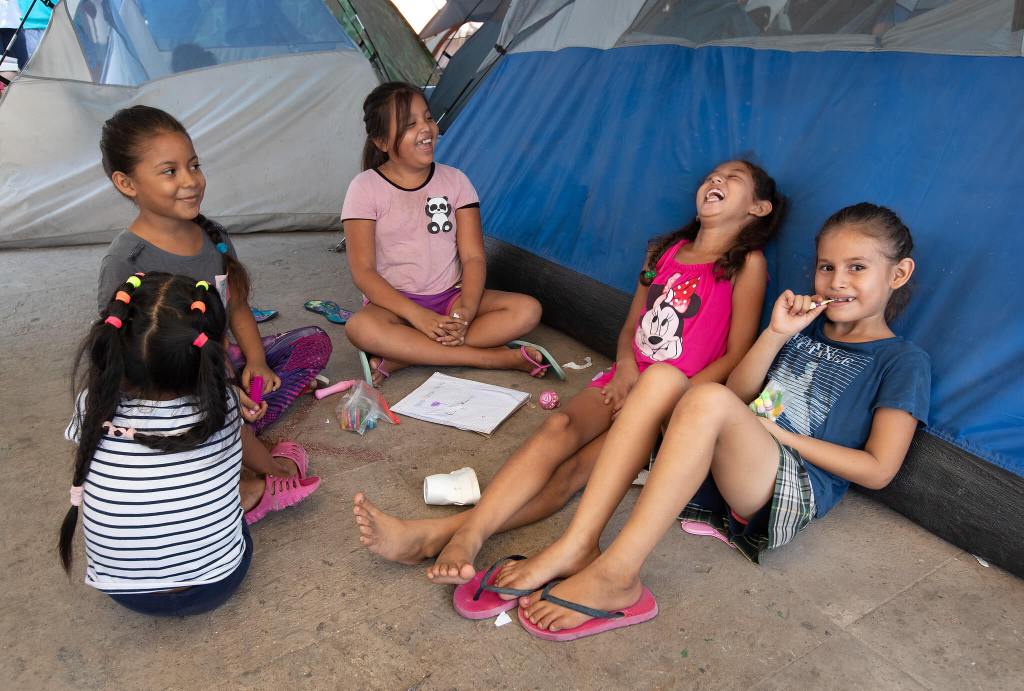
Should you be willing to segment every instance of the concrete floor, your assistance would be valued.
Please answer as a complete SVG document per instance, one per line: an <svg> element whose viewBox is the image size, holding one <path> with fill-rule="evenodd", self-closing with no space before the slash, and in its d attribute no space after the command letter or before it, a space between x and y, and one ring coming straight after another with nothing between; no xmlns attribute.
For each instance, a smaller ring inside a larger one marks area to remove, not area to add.
<svg viewBox="0 0 1024 691"><path fill-rule="evenodd" d="M71 581L62 574L54 550L58 526L66 509L72 447L61 436L71 410L68 377L71 355L95 309L95 280L103 247L1 252L0 412L7 425L0 438L5 481L0 506L0 567L5 575L0 604L0 687L7 689L68 688L314 688L453 689L489 688L867 688L1024 689L1024 589L1020 580L995 567L985 569L972 557L856 492L830 514L757 568L717 541L670 530L645 567L644 580L660 600L661 614L651 623L568 644L547 643L526 635L515 622L504 627L461 619L451 608L451 588L429 584L422 568L387 564L360 547L351 514L351 496L362 489L385 510L412 517L439 516L453 509L423 506L422 477L471 464L485 482L520 441L549 413L530 403L489 438L409 420L359 436L339 430L333 414L335 399L303 401L265 436L296 438L310 451L312 468L325 480L316 495L299 507L269 517L254 527L255 555L249 576L235 597L215 613L188 619L154 620L128 612L82 582L82 545ZM266 333L324 321L301 308L313 296L359 305L342 256L327 251L336 235L313 233L238 237L236 243L255 280L254 304L282 310ZM573 505L550 520L492 540L482 551L478 566L510 553L533 553L558 535L570 518ZM570 373L567 383L537 382L513 373L451 372L537 393L551 386L566 398L581 389L606 360L595 356L593 369ZM336 351L326 373L333 380L356 377L359 365L340 327L331 327ZM534 335L565 362L593 355L567 337L541 326ZM423 381L431 370L415 368L395 375L384 390L393 403ZM614 536L636 496L632 490L604 537Z"/></svg>

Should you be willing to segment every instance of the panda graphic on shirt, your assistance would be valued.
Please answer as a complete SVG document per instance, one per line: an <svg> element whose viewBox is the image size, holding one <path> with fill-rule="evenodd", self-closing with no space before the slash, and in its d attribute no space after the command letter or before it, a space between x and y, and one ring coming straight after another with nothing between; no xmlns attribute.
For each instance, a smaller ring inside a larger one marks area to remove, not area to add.
<svg viewBox="0 0 1024 691"><path fill-rule="evenodd" d="M436 234L440 232L446 233L451 231L453 227L451 220L452 210L447 196L441 196L439 197L428 197L426 201L425 210L427 216L430 220L427 225L427 229L430 234Z"/></svg>

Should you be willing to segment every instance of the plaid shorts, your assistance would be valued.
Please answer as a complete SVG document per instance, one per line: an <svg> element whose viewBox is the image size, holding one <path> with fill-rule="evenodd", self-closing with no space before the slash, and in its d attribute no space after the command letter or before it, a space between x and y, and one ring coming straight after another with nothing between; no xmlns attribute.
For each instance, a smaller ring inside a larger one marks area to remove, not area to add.
<svg viewBox="0 0 1024 691"><path fill-rule="evenodd" d="M753 563L759 563L759 556L765 550L778 548L790 542L815 516L815 505L812 487L802 459L796 451L778 443L779 459L774 492L770 502L745 524L735 518L714 483L710 475L680 515L679 519L703 522L724 534Z"/></svg>

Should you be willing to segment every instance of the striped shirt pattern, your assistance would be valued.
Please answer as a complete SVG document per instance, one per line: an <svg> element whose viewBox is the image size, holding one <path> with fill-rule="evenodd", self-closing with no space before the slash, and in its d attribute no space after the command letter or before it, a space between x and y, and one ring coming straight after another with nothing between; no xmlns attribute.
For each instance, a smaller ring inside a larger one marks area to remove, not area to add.
<svg viewBox="0 0 1024 691"><path fill-rule="evenodd" d="M769 378L781 386L784 392L784 411L777 421L780 427L789 431L806 436L814 436L826 420L836 402L847 388L872 362L873 358L868 354L829 345L801 333L794 336L782 349L769 373Z"/></svg>
<svg viewBox="0 0 1024 691"><path fill-rule="evenodd" d="M141 593L208 584L222 580L240 564L244 550L239 482L242 455L240 414L233 392L227 391L229 406L224 427L192 450L176 453L159 452L136 441L104 433L83 484L82 522L87 556L86 584L110 593ZM116 427L134 427L138 433L173 435L185 432L201 419L191 398L181 398L169 401L122 400L111 423ZM78 443L77 419L73 419L64 436ZM77 402L81 411L85 392Z"/></svg>

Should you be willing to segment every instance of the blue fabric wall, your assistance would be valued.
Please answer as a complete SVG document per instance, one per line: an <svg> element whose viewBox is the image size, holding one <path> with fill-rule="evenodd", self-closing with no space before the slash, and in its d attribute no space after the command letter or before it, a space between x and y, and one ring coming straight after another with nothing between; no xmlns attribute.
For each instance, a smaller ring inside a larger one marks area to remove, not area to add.
<svg viewBox="0 0 1024 691"><path fill-rule="evenodd" d="M485 232L620 289L632 292L648 238L677 227L694 214L694 194L699 181L718 161L750 155L773 175L793 204L781 238L767 251L771 273L770 300L783 289L809 290L814 257L813 237L827 215L848 204L866 200L895 208L914 232L918 266L914 299L894 328L929 351L935 372L930 432L1017 474L1024 474L1024 323L1017 284L1024 275L1020 237L1024 224L1024 125L1019 96L1024 80L1024 59L885 53L794 53L736 48L652 46L607 50L580 49L507 55L493 70L440 143L439 160L463 168L480 192Z"/></svg>

